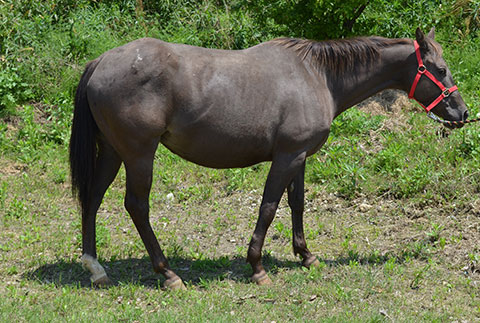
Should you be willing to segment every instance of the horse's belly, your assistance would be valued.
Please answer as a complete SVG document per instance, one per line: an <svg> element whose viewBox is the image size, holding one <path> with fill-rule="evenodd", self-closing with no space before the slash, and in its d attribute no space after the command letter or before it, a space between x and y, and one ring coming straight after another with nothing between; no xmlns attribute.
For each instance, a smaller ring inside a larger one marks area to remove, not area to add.
<svg viewBox="0 0 480 323"><path fill-rule="evenodd" d="M228 168L245 167L253 165L263 161L271 160L271 154L270 143L263 138L254 138L246 136L242 138L233 138L227 135L223 136L206 132L186 135L177 135L167 132L162 136L161 141L169 150L185 159L200 165L213 168Z"/></svg>

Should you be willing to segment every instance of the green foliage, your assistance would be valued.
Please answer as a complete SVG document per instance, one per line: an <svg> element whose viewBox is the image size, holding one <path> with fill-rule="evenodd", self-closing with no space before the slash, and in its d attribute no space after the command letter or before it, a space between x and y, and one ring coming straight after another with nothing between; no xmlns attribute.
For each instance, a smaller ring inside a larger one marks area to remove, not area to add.
<svg viewBox="0 0 480 323"><path fill-rule="evenodd" d="M17 74L17 68L13 67L9 67L5 66L0 72L0 117L4 117L11 114L15 114L15 108L19 102L24 102L32 97L32 93L30 89L28 84L22 81L21 77Z"/></svg>
<svg viewBox="0 0 480 323"><path fill-rule="evenodd" d="M27 208L24 201L20 198L14 197L10 203L10 205L7 210L6 215L6 216L11 217L18 219L19 219L25 216L27 211Z"/></svg>
<svg viewBox="0 0 480 323"><path fill-rule="evenodd" d="M177 0L173 1L143 1L143 8L137 6L137 12L146 12L142 19L146 19L145 28L148 32L155 26L160 32L152 34L165 40L170 41L208 47L230 49L242 49L261 42L265 37L265 33L256 27L249 13L240 9L236 0L232 3L224 1L206 1Z"/></svg>
<svg viewBox="0 0 480 323"><path fill-rule="evenodd" d="M265 0L259 1L244 1L246 6L254 14L258 24L264 28L270 29L272 33L283 34L294 37L302 37L312 39L328 39L349 36L353 34L353 26L363 10L364 6L368 6L368 1L360 0L354 0L342 1L341 4L337 1L305 0L277 0L273 1Z"/></svg>
<svg viewBox="0 0 480 323"><path fill-rule="evenodd" d="M375 115L367 115L363 112L358 109L350 109L339 116L334 120L331 129L331 136L345 136L354 137L365 136L369 136L370 132L379 129L385 119L385 116Z"/></svg>
<svg viewBox="0 0 480 323"><path fill-rule="evenodd" d="M358 32L365 34L374 34L393 38L412 37L417 26L427 31L434 26L438 29L442 29L442 18L447 10L451 5L446 0L423 0L417 1L393 0L380 0L376 1L370 1L367 7L358 27Z"/></svg>
<svg viewBox="0 0 480 323"><path fill-rule="evenodd" d="M366 147L359 146L359 143L370 136L370 132L379 129L385 117L379 116L371 116L364 113L357 109L350 109L335 119L331 129L331 133L325 148L322 148L316 160L309 161L307 169L307 178L318 183L324 183L332 189L347 198L352 198L362 191L363 187L362 183L368 178L368 169L365 168L364 161L367 156Z"/></svg>
<svg viewBox="0 0 480 323"><path fill-rule="evenodd" d="M405 159L405 153L406 147L398 141L391 141L385 148L378 152L373 161L374 165L373 166L376 172L390 176L396 176L404 170L408 165Z"/></svg>
<svg viewBox="0 0 480 323"><path fill-rule="evenodd" d="M334 1L312 0L299 0L251 1L240 1L252 14L259 26L273 34L281 34L293 37L301 37L313 39L327 39L349 37L359 35L378 35L386 37L411 37L416 27L419 26L425 29L435 26L439 29L452 29L452 25L461 35L472 35L478 31L480 6L478 0L429 0L415 1L395 0L391 1L385 0L368 1L362 0Z"/></svg>

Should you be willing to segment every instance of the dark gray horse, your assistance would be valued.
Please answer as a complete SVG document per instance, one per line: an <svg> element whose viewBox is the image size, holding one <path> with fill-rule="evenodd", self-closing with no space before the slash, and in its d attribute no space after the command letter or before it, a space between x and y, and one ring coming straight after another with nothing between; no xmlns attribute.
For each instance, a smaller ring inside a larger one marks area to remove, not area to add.
<svg viewBox="0 0 480 323"><path fill-rule="evenodd" d="M319 42L295 39L276 39L244 50L232 51L208 49L164 42L154 39L141 39L111 50L88 64L77 89L70 147L72 184L82 206L83 250L82 263L91 271L94 284L104 284L110 281L96 258L95 223L96 213L106 190L115 177L122 162L126 169L126 190L125 205L148 251L155 271L164 275L166 288L183 288L183 282L170 268L149 223L149 194L151 187L154 154L159 143L184 158L197 164L215 168L244 167L266 161L273 161L265 185L257 223L249 246L247 259L253 270L252 280L260 284L271 282L261 263L261 252L267 230L273 219L282 194L287 190L292 216L294 253L302 256L302 264L307 267L318 264L316 257L307 249L303 229L304 191L304 171L306 158L320 149L327 139L333 119L348 108L387 87L409 91L418 74L419 66L412 40L371 37ZM426 68L439 82L453 88L453 79L443 59L440 45L434 41L434 29L426 36L417 28L416 43ZM446 120L466 120L466 107L458 91L441 98L432 111ZM414 89L414 97L425 106L443 95L436 83L420 75Z"/></svg>

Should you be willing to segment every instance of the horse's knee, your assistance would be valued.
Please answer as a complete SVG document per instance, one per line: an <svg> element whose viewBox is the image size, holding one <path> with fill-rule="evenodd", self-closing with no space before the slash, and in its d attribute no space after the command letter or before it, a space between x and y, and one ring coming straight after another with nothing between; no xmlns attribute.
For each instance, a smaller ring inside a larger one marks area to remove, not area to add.
<svg viewBox="0 0 480 323"><path fill-rule="evenodd" d="M266 203L260 207L259 213L260 215L258 222L259 224L264 225L265 225L267 229L268 227L273 220L274 217L277 209L278 203Z"/></svg>
<svg viewBox="0 0 480 323"><path fill-rule="evenodd" d="M124 205L126 209L132 217L139 217L147 215L148 216L149 207L148 206L148 200L144 201L139 200L139 199L132 194L127 193L124 201Z"/></svg>

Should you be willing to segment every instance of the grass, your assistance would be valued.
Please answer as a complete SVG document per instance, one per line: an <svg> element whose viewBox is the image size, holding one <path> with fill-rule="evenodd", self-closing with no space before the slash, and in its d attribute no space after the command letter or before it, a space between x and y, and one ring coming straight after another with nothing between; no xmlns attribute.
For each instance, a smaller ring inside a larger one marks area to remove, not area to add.
<svg viewBox="0 0 480 323"><path fill-rule="evenodd" d="M473 320L480 317L480 299L477 288L480 283L478 239L480 204L468 180L461 185L449 182L457 179L455 172L445 171L445 178L438 175L446 165L460 161L444 157L450 150L476 134L473 128L452 132L448 138L437 137L434 127L422 116L400 111L389 116L372 116L361 110L351 110L336 124L331 143L309 161L306 191L305 231L310 249L321 259L321 267L308 270L301 267L291 251L291 228L289 210L284 200L266 239L264 262L274 282L270 287L257 287L249 282L251 270L245 261L246 249L255 221L268 164L247 169L219 171L203 168L184 161L161 147L157 153L153 190L151 200L151 222L172 266L186 282L188 290L181 292L164 291L160 287L164 279L154 274L142 243L130 219L122 207L125 175L123 169L108 192L98 215L97 238L100 260L116 283L112 288L98 290L89 286L89 275L80 266L80 219L76 205L70 196L65 146L37 139L39 129L33 120L42 120L40 110L26 107L19 112L20 117L4 136L4 140L10 143L1 158L0 187L1 218L0 245L0 295L0 320L6 320L125 321L275 321L298 320L343 321L434 321ZM401 157L434 166L424 187L409 195L392 194L394 180L387 181L390 168L397 167L398 176L412 182L424 180L397 160ZM356 163L358 183L354 193L347 196L340 189L351 189L351 177L343 180L339 171L337 181L320 180L311 170L321 169L322 161L334 156L340 164ZM393 117L411 123L414 130L401 133L384 125ZM347 146L367 147L373 130L379 134L376 150L386 152L373 154L367 150L347 150ZM17 144L25 138L40 142L34 155ZM46 139L54 129L55 118L49 118L42 127ZM395 155L395 141L425 152L414 154L405 148ZM348 121L367 127L357 131L340 128ZM460 194L438 197L435 193L449 190L452 184ZM476 170L465 166L462 176L473 177ZM371 181L384 182L382 191L373 190ZM461 162L473 163L474 157L467 154ZM167 193L174 193L174 199L167 199Z"/></svg>

